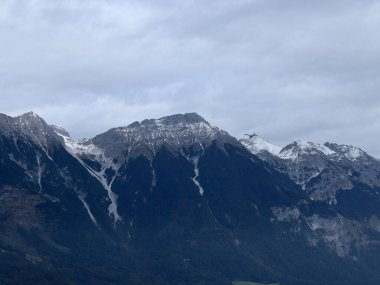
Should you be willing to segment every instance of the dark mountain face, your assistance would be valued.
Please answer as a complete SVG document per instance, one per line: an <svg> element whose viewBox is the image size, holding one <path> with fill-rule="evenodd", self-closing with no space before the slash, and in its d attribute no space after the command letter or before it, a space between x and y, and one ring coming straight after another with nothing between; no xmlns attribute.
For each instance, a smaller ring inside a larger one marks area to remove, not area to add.
<svg viewBox="0 0 380 285"><path fill-rule="evenodd" d="M0 260L0 283L9 284L35 284L230 284L235 280L288 284L363 284L378 284L380 277L378 252L379 230L377 190L359 179L353 181L353 188L361 191L336 191L337 205L315 199L280 168L255 156L234 138L210 124L197 114L176 115L154 120L147 120L111 130L90 140L73 141L64 129L54 126L49 126L35 114L29 113L20 117L12 118L4 115L0 117ZM325 166L324 171L336 171ZM323 179L323 175L313 179Z"/></svg>
<svg viewBox="0 0 380 285"><path fill-rule="evenodd" d="M280 172L285 174L302 188L303 192L308 196L308 207L312 203L333 209L331 213L325 214L310 212L307 217L300 211L298 218L305 219L314 233L318 231L322 234L325 244L335 249L339 256L356 258L357 254L361 255L367 245L377 244L378 228L377 228L380 182L379 178L380 168L380 161L370 156L360 149L352 146L325 143L324 145L307 142L296 141L277 151L268 152L266 145L262 140L256 137L248 139L243 139L242 143L258 156ZM290 210L277 212L281 220L282 215L294 215L297 208Z"/></svg>

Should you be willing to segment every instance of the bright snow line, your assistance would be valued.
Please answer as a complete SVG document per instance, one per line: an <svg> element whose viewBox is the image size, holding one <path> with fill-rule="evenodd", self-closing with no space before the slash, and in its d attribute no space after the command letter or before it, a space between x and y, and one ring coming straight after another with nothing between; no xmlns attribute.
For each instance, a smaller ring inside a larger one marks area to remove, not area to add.
<svg viewBox="0 0 380 285"><path fill-rule="evenodd" d="M79 198L83 204L85 209L87 210L88 214L90 217L93 223L99 228L99 226L89 207L86 201L85 201L83 196L79 195Z"/></svg>
<svg viewBox="0 0 380 285"><path fill-rule="evenodd" d="M198 165L199 159L201 157L195 157L190 159L188 156L184 156L193 164L194 168L195 175L192 179L193 183L198 187L200 195L201 195L204 200L205 203L214 220L216 224L220 225L220 224L217 219L210 207L207 200L206 199L203 195L204 194L204 190L202 186L200 184L198 180L197 180L200 174Z"/></svg>
<svg viewBox="0 0 380 285"><path fill-rule="evenodd" d="M86 165L82 160L75 156L78 160L85 168L89 173L101 183L103 187L107 192L109 198L111 202L108 208L109 215L114 217L114 226L116 226L117 222L123 221L120 215L118 214L117 209L117 200L118 196L111 190L112 185L116 177L116 176L112 179L111 183L108 185L105 177L96 172Z"/></svg>
<svg viewBox="0 0 380 285"><path fill-rule="evenodd" d="M204 190L197 179L198 179L200 173L199 172L198 164L199 160L199 157L194 157L196 158L191 159L192 163L193 163L195 175L192 179L192 180L199 190L199 192L203 197L204 191Z"/></svg>

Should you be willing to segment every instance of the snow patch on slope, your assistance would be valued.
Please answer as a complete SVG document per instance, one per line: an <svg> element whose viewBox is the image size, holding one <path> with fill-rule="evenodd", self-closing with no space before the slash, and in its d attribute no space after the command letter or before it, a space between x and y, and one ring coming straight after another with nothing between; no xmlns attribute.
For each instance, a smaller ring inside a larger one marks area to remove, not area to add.
<svg viewBox="0 0 380 285"><path fill-rule="evenodd" d="M296 140L296 141L282 149L279 153L278 156L279 157L286 160L298 161L298 160L302 159L302 156L307 155L318 155L331 156L335 154L335 151L324 145L319 144L315 143L302 141L300 140Z"/></svg>
<svg viewBox="0 0 380 285"><path fill-rule="evenodd" d="M254 154L259 154L266 151L279 158L296 162L302 160L306 157L312 155L320 155L325 157L330 160L338 161L343 159L347 159L354 162L367 155L366 153L358 147L328 143L322 144L297 140L293 142L281 149L281 148L266 141L254 133L253 135L249 135L239 140L244 146Z"/></svg>
<svg viewBox="0 0 380 285"><path fill-rule="evenodd" d="M87 212L90 218L95 225L99 228L99 226L94 216L91 211L89 206L85 200L83 196L84 195L80 195L78 196L80 200L83 204L83 205Z"/></svg>
<svg viewBox="0 0 380 285"><path fill-rule="evenodd" d="M326 144L331 146L331 147L336 149L336 152L335 157L340 160L344 158L354 162L358 160L363 157L365 157L366 153L364 151L357 147L346 145L328 144Z"/></svg>
<svg viewBox="0 0 380 285"><path fill-rule="evenodd" d="M192 180L197 187L199 191L200 195L202 195L203 197L204 191L203 187L202 187L197 179L198 179L199 175L200 175L198 166L199 158L200 157L195 157L191 159L192 163L193 163L195 176L192 179Z"/></svg>
<svg viewBox="0 0 380 285"><path fill-rule="evenodd" d="M102 151L97 147L86 139L75 141L69 136L64 135L60 133L56 132L59 136L63 138L66 146L70 151L71 153L80 154L89 154L93 155L98 156L102 154Z"/></svg>
<svg viewBox="0 0 380 285"><path fill-rule="evenodd" d="M98 180L106 191L110 202L108 209L109 215L114 218L114 227L117 223L122 221L122 217L118 213L118 207L117 203L118 195L112 191L112 185L115 180L117 176L118 167L113 160L105 156L104 152L99 148L87 140L76 141L72 140L70 136L66 135L61 132L56 131L57 134L63 138L66 148L84 167L92 176ZM89 166L82 160L81 156L89 156L89 155L93 157L101 166L100 171L95 170ZM106 171L108 169L112 169L115 173L109 183L107 178Z"/></svg>

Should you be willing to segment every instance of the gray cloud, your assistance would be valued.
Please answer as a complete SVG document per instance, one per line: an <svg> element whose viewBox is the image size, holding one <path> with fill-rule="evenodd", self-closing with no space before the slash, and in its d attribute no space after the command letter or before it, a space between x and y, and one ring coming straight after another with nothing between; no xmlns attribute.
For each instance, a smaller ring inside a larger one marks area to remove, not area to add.
<svg viewBox="0 0 380 285"><path fill-rule="evenodd" d="M296 138L319 142L332 141L357 145L375 155L380 156L378 144L380 124L380 81L378 77L380 70L380 40L378 28L380 24L380 3L376 1L337 0L333 1L269 0L202 1L142 0L136 1L74 0L62 1L40 0L4 0L0 7L0 112L15 115L32 109L41 114L48 122L65 126L76 138L92 136L111 127L128 124L133 121L181 112L197 111L213 123L237 136L251 130L276 144L283 145Z"/></svg>

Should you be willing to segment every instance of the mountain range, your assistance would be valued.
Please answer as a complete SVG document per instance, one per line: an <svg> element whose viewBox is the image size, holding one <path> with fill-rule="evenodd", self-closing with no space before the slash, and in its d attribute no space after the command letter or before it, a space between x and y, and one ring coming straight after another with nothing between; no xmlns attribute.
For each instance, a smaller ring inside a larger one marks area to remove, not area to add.
<svg viewBox="0 0 380 285"><path fill-rule="evenodd" d="M196 113L180 114L133 123L124 127L113 128L90 139L73 140L65 129L48 124L39 116L31 112L15 117L0 114L0 284L191 284L231 284L235 281L288 284L380 284L380 161L356 147L331 143L319 144L295 141L283 148L279 148L254 135L238 139L211 125Z"/></svg>

